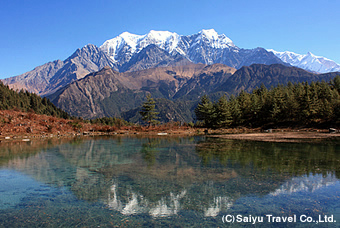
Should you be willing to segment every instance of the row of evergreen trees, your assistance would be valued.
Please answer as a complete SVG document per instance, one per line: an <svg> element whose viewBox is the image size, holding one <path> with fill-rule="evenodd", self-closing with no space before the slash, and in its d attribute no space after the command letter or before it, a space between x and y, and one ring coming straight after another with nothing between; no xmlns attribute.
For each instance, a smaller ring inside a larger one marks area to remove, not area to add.
<svg viewBox="0 0 340 228"><path fill-rule="evenodd" d="M130 125L130 123L120 118L114 117L104 117L100 118L92 119L89 121L91 124L97 124L113 126L120 128L120 127Z"/></svg>
<svg viewBox="0 0 340 228"><path fill-rule="evenodd" d="M320 82L304 83L289 83L285 86L279 85L268 90L264 85L250 93L242 91L238 96L222 96L217 102L212 102L207 95L203 96L195 110L196 118L204 127L215 128L224 128L232 126L243 126L254 127L270 125L305 124L327 122L336 123L340 123L340 76L337 76L328 83L324 81ZM11 89L0 81L0 109L5 110L17 108L25 112L32 111L38 114L42 114L54 116L67 119L71 118L66 112L58 108L54 105L46 98L42 98L35 94L22 90L18 92ZM140 113L149 125L158 123L154 100L149 95L146 102L143 105ZM105 117L90 121L93 123L99 123L109 125L126 125L127 123L121 119Z"/></svg>
<svg viewBox="0 0 340 228"><path fill-rule="evenodd" d="M71 117L64 111L58 108L51 102L47 98L43 98L33 93L27 91L21 90L18 92L11 89L6 85L4 85L0 80L0 110L19 109L24 112L33 111L38 114L42 114L67 119Z"/></svg>
<svg viewBox="0 0 340 228"><path fill-rule="evenodd" d="M41 114L53 116L66 119L74 118L64 111L56 107L49 99L41 97L33 93L27 91L21 90L19 92L9 88L9 86L4 84L0 80L0 110L8 110L15 109L20 110L26 112L34 112L38 114ZM143 103L141 112L142 118L148 125L157 124L159 123L158 118L158 112L155 111L155 102L153 98L152 99L149 93L147 97L147 101ZM98 124L114 126L119 127L130 125L131 124L121 118L111 117L103 117L90 120L89 122L93 124Z"/></svg>
<svg viewBox="0 0 340 228"><path fill-rule="evenodd" d="M251 93L241 92L237 97L233 96L227 97L223 96L216 102L212 102L207 96L203 96L195 111L197 120L201 122L203 126L211 128L223 128L231 126L243 126L254 127L270 125L305 124L327 122L333 122L334 124L340 121L340 76L337 76L328 83L324 81L320 82L304 83L288 83L286 86L280 85L269 90L263 85L259 88L257 88Z"/></svg>

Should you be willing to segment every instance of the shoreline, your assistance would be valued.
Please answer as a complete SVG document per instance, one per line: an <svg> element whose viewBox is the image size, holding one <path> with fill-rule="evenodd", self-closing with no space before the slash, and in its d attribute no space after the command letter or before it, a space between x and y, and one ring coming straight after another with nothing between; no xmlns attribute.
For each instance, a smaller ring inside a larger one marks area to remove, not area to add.
<svg viewBox="0 0 340 228"><path fill-rule="evenodd" d="M334 140L339 140L340 138L340 133L319 132L301 131L287 131L283 132L279 132L265 133L261 132L253 133L229 134L221 135L210 135L210 137L217 137L226 139L239 140L249 140L253 141L272 142L303 142L325 140L325 139Z"/></svg>
<svg viewBox="0 0 340 228"><path fill-rule="evenodd" d="M264 131L260 128L247 128L243 127L235 128L213 130L204 128L196 128L185 125L184 126L174 123L170 123L162 125L149 127L141 126L123 126L119 127L88 123L76 119L72 120L68 120L44 115L40 115L33 113L27 113L19 111L9 110L0 110L0 142L27 141L51 139L83 137L108 136L133 136L146 137L150 136L154 137L177 136L196 136L204 135L208 137L216 137L228 139L261 141L270 142L300 142L308 140L339 140L340 134L337 129L323 129L303 127L270 129Z"/></svg>
<svg viewBox="0 0 340 228"><path fill-rule="evenodd" d="M46 133L30 135L29 134L15 135L0 135L0 143L20 141L26 142L38 140L70 138L84 137L111 136L118 136L122 137L127 136L149 137L147 136L155 137L175 137L198 136L203 136L235 140L245 140L269 142L299 142L327 140L340 140L340 133L331 133L326 130L305 129L301 130L287 129L276 129L272 132L262 132L256 129L227 129L211 131L207 134L204 133L204 129L198 129L192 128L190 129L179 129L173 130L167 129L163 129L163 131L152 130L148 131L122 130L118 130L113 132L86 132L62 134L51 134Z"/></svg>

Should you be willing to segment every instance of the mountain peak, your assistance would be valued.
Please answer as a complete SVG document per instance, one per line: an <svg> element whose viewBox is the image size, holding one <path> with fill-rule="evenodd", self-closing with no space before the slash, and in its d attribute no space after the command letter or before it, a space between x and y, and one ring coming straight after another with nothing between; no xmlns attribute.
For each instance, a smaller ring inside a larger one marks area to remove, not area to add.
<svg viewBox="0 0 340 228"><path fill-rule="evenodd" d="M145 36L149 37L153 37L158 39L159 40L164 40L170 37L175 36L177 35L178 36L176 33L168 32L170 31L158 31L152 30Z"/></svg>
<svg viewBox="0 0 340 228"><path fill-rule="evenodd" d="M210 39L218 39L219 36L217 32L213 29L202 29L200 32L200 33Z"/></svg>
<svg viewBox="0 0 340 228"><path fill-rule="evenodd" d="M124 40L126 42L133 41L131 42L136 42L144 36L142 35L138 35L127 32L123 32L123 33L118 36L118 37L111 39L112 40Z"/></svg>
<svg viewBox="0 0 340 228"><path fill-rule="evenodd" d="M93 44L90 43L86 45L85 44L84 48L97 48L97 46Z"/></svg>
<svg viewBox="0 0 340 228"><path fill-rule="evenodd" d="M81 48L78 48L72 55L65 60L66 61L73 59L77 57L86 56L88 57L92 55L96 54L100 51L98 47L92 44L88 44Z"/></svg>
<svg viewBox="0 0 340 228"><path fill-rule="evenodd" d="M214 29L203 29L197 34L201 34L200 35L197 39L197 40L206 38L207 40L213 48L220 48L224 49L225 48L236 47L230 38L229 38L224 34L219 35Z"/></svg>

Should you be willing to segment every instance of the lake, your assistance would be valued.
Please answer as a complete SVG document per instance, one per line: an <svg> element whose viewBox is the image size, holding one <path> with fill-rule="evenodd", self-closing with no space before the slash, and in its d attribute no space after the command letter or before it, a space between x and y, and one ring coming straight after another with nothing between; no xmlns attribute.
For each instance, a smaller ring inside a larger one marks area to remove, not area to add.
<svg viewBox="0 0 340 228"><path fill-rule="evenodd" d="M70 140L54 140L13 143L1 143L0 148L0 227L255 227L339 227L340 219L340 141L325 141L297 143L280 143L234 140L206 137L144 137L121 136L117 137L77 138Z"/></svg>

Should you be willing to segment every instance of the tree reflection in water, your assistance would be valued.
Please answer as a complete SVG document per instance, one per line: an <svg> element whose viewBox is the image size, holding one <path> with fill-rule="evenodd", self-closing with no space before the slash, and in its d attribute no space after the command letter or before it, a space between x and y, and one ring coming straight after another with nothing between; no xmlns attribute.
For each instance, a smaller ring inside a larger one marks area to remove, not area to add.
<svg viewBox="0 0 340 228"><path fill-rule="evenodd" d="M19 171L26 174L43 183L60 188L68 188L78 199L93 203L103 202L109 209L125 215L147 215L155 218L194 213L198 216L207 217L215 217L225 213L249 213L250 209L256 214L264 213L269 207L272 214L302 213L303 208L314 208L325 213L329 208L323 197L313 195L313 192L328 186L338 184L340 159L338 143L276 143L228 140L217 138L196 137L178 138L116 137L74 141L70 143L60 143L33 149L28 145L10 148L32 152L22 155L18 152L1 154L1 168ZM301 197L297 198L294 193L309 192L307 197L319 197L325 206L318 206L307 199L299 206L289 207L284 205L301 203ZM330 192L323 195L338 204L335 193ZM289 199L280 200L282 195L290 195ZM265 201L267 206L262 206Z"/></svg>
<svg viewBox="0 0 340 228"><path fill-rule="evenodd" d="M334 174L339 180L340 176L340 146L338 142L320 143L283 143L259 142L236 140L229 140L217 138L208 138L199 142L196 148L196 150L204 165L207 165L214 160L218 160L221 164L225 164L229 161L240 164L244 167L252 165L256 168L264 171L269 170L275 170L276 172L283 173L287 172L293 175L298 175L321 174L326 177L329 173Z"/></svg>

